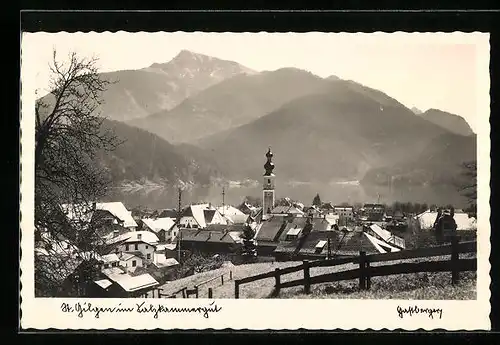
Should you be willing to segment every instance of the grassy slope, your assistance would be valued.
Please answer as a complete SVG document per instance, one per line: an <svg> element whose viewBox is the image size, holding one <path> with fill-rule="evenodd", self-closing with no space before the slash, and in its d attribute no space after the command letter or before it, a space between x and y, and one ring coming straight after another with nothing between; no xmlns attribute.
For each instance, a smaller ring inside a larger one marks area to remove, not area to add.
<svg viewBox="0 0 500 345"><path fill-rule="evenodd" d="M283 289L278 298L325 298L342 299L346 298L397 299L476 299L476 272L460 272L460 284L455 287L451 287L451 272L429 273L405 274L372 278L371 291L358 291L358 280L311 285L311 295L304 295L301 287ZM239 279L250 276L271 271L277 268L282 268L300 265L302 262L274 262L243 265L223 268L216 270L199 274L168 283L163 286L164 293L171 293L185 286L191 289L197 284L231 270L233 274L233 279ZM274 287L274 278L269 278L240 286L240 298L270 298ZM224 285L221 285L221 280L217 279L199 288L199 298L208 298L208 288L213 287L213 298L234 298L234 281L228 282L228 275L226 275ZM354 263L333 267L311 268L311 277L322 274L353 269L357 267ZM282 282L285 282L304 278L301 271L282 276ZM388 263L379 263L384 265L402 262L409 262L424 261L420 259L415 260L400 260ZM447 257L436 257L432 260L450 259Z"/></svg>

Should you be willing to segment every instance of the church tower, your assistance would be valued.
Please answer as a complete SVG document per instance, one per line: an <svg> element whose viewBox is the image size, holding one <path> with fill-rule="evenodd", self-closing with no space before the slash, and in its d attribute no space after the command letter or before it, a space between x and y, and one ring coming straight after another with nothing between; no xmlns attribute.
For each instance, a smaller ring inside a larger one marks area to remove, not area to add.
<svg viewBox="0 0 500 345"><path fill-rule="evenodd" d="M267 160L264 166L265 169L263 185L263 215L270 214L272 209L274 208L275 202L275 176L273 172L275 166L272 160L273 155L270 146L266 155Z"/></svg>

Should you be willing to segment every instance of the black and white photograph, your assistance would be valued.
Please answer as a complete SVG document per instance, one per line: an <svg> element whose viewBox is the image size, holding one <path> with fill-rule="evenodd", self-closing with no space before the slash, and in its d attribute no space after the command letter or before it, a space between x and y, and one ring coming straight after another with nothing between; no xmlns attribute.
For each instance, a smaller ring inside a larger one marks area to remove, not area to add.
<svg viewBox="0 0 500 345"><path fill-rule="evenodd" d="M413 313L422 313L431 321L447 314L437 303L435 308L414 301L480 303L489 307L489 60L488 34L250 33L128 33L123 31L112 33L28 33L23 35L22 63L23 75L23 117L23 160L29 162L23 188L30 188L33 201L26 201L33 217L22 227L24 265L32 269L31 282L22 288L36 301L105 301L116 304L139 299L158 305L212 300L220 304L253 300L299 303L303 300L320 300L324 303L364 303L370 301L400 301L395 318L406 319Z"/></svg>

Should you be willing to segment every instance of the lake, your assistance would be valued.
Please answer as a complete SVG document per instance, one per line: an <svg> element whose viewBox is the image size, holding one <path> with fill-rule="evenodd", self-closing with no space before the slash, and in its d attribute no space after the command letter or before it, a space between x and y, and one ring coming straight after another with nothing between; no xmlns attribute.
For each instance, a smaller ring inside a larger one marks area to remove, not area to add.
<svg viewBox="0 0 500 345"><path fill-rule="evenodd" d="M452 204L456 207L463 208L467 206L466 201L457 191L450 187L414 187L394 189L390 192L387 187L365 186L354 183L341 183L323 184L305 183L292 185L278 182L276 186L276 199L287 197L293 200L297 200L307 205L311 203L315 195L319 193L322 201L330 201L336 205L343 202L354 203L373 203L378 201L389 204L395 201L406 202L415 202L442 205ZM129 209L139 206L147 207L152 209L175 208L178 204L178 192L176 188L167 187L156 189L143 189L131 192L118 189L114 189L104 201L122 201ZM182 204L202 202L209 202L215 205L222 205L222 188L214 185L209 187L191 187L182 192ZM262 197L261 185L247 187L243 186L225 187L225 204L239 205L246 196Z"/></svg>

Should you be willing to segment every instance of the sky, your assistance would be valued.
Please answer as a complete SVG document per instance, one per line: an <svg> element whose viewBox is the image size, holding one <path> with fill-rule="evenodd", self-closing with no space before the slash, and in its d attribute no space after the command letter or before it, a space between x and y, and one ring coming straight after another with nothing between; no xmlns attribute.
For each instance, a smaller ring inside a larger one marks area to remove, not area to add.
<svg viewBox="0 0 500 345"><path fill-rule="evenodd" d="M460 115L466 119L475 132L479 116L489 118L489 38L487 34L473 33L426 34L384 33L231 33L137 33L117 32L93 33L41 33L25 34L22 39L22 61L29 64L35 76L36 89L47 90L49 75L48 65L52 59L52 50L56 49L61 59L73 50L82 56L95 56L99 58L98 66L102 72L143 68L155 63L168 62L183 49L237 62L257 71L272 70L284 67L294 67L307 70L321 77L335 75L343 79L350 79L384 92L410 108L415 107L423 111L434 108ZM486 95L488 95L488 107L486 107Z"/></svg>

